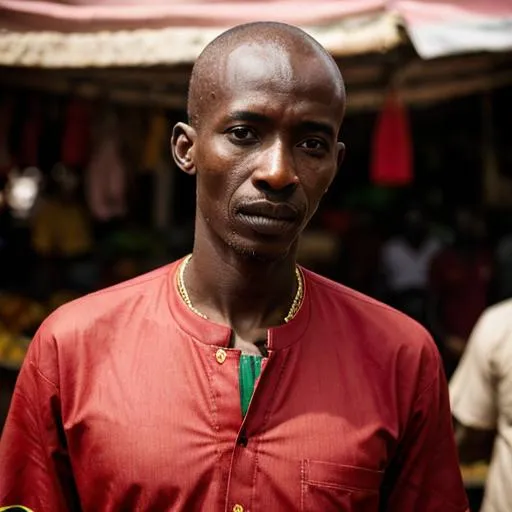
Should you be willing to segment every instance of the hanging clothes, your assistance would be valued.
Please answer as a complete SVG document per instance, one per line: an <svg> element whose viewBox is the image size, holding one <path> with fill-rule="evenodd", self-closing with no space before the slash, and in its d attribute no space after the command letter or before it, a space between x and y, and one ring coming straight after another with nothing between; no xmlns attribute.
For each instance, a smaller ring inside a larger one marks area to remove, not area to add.
<svg viewBox="0 0 512 512"><path fill-rule="evenodd" d="M61 163L72 168L84 168L87 164L90 153L91 135L91 108L88 102L78 99L72 99L68 105L66 110L64 131L62 140L61 157Z"/></svg>
<svg viewBox="0 0 512 512"><path fill-rule="evenodd" d="M14 103L12 97L6 97L0 104L0 177L6 177L6 176L14 164L12 155L11 154L9 146L9 136L14 108Z"/></svg>
<svg viewBox="0 0 512 512"><path fill-rule="evenodd" d="M99 221L107 221L124 215L126 211L126 170L120 154L117 120L109 114L101 127L96 148L94 151L85 176L87 202L93 216Z"/></svg>
<svg viewBox="0 0 512 512"><path fill-rule="evenodd" d="M370 176L373 183L380 186L404 186L410 184L413 180L413 152L409 122L406 110L396 93L390 93L387 98L378 118L373 136L372 147Z"/></svg>
<svg viewBox="0 0 512 512"><path fill-rule="evenodd" d="M42 130L42 115L41 106L38 98L33 97L29 102L28 116L24 124L22 134L19 161L22 167L39 166L39 147Z"/></svg>

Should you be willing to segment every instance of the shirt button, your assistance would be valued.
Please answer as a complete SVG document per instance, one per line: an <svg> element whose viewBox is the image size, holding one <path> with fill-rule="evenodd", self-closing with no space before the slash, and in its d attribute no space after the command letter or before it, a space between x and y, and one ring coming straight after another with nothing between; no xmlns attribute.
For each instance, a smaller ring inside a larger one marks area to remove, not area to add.
<svg viewBox="0 0 512 512"><path fill-rule="evenodd" d="M216 352L216 359L219 364L223 364L225 361L227 357L227 355L226 351L222 349L218 349ZM243 512L243 510L239 511L236 512Z"/></svg>
<svg viewBox="0 0 512 512"><path fill-rule="evenodd" d="M233 508L233 512L244 512L244 510L243 506L239 504L235 504Z"/></svg>

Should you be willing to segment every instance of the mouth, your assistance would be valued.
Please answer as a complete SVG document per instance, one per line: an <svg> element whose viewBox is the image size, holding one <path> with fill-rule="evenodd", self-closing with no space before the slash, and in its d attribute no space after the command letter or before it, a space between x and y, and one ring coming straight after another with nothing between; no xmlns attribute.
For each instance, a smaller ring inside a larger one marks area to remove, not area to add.
<svg viewBox="0 0 512 512"><path fill-rule="evenodd" d="M258 201L239 206L237 210L237 214L253 217L263 217L274 220L286 221L293 222L297 220L299 214L296 208L286 203L274 203L267 201Z"/></svg>
<svg viewBox="0 0 512 512"><path fill-rule="evenodd" d="M283 234L293 229L298 223L299 217L299 213L297 209L285 203L273 203L266 201L259 201L239 206L236 212L237 217L242 223L258 233L266 235L276 235Z"/></svg>

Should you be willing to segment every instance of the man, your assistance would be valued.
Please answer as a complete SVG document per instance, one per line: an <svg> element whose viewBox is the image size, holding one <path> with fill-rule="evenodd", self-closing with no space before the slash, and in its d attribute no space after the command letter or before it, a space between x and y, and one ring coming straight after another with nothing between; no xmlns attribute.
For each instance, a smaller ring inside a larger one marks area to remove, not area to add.
<svg viewBox="0 0 512 512"><path fill-rule="evenodd" d="M81 510L264 511L465 511L466 505L452 433L447 388L436 349L426 332L417 324L392 309L296 266L297 239L335 176L345 149L337 140L345 108L345 90L338 67L322 47L299 29L272 22L235 27L208 46L194 66L189 93L189 124L177 123L172 136L172 152L180 169L197 177L197 212L193 255L129 282L89 296L61 308L44 323L33 342L19 380L0 453L0 504L20 503L39 511Z"/></svg>
<svg viewBox="0 0 512 512"><path fill-rule="evenodd" d="M388 240L382 250L382 267L383 275L388 294L388 303L424 325L426 324L426 308L429 271L432 260L441 249L441 241L429 232L429 226L427 216L419 205L413 205L406 209L403 221L402 232Z"/></svg>
<svg viewBox="0 0 512 512"><path fill-rule="evenodd" d="M509 512L512 507L512 298L489 308L482 314L472 333L460 364L450 382L450 394L453 414L458 423L456 433L461 460L469 463L491 458L485 494L481 512Z"/></svg>

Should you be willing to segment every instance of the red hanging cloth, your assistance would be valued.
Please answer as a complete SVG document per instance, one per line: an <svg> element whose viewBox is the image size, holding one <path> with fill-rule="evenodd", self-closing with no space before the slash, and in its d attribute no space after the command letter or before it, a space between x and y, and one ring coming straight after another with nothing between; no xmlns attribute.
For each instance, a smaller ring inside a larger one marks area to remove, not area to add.
<svg viewBox="0 0 512 512"><path fill-rule="evenodd" d="M413 151L409 121L405 107L395 93L391 93L387 98L377 120L373 136L372 147L370 176L373 184L384 186L401 186L410 184L413 180Z"/></svg>
<svg viewBox="0 0 512 512"><path fill-rule="evenodd" d="M35 96L29 99L28 116L24 124L22 133L20 153L19 158L19 162L22 167L35 166L39 166L39 146L42 128L42 115L41 104L39 98Z"/></svg>
<svg viewBox="0 0 512 512"><path fill-rule="evenodd" d="M86 101L74 99L69 103L67 108L65 126L62 143L61 160L64 165L75 168L83 168L87 165L90 153L91 137L91 107Z"/></svg>

